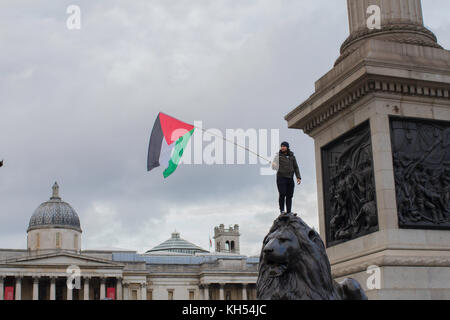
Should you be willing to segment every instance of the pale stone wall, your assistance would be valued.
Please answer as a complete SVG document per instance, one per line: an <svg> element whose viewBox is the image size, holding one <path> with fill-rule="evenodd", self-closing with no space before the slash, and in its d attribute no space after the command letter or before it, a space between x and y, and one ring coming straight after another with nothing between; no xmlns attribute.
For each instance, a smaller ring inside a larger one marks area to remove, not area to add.
<svg viewBox="0 0 450 320"><path fill-rule="evenodd" d="M54 228L43 228L39 229L29 230L27 237L27 248L32 251L37 250L58 249L67 250L80 251L81 245L81 232L72 229ZM59 246L57 246L57 236L58 232L60 237Z"/></svg>
<svg viewBox="0 0 450 320"><path fill-rule="evenodd" d="M419 99L415 97L404 97L397 95L379 93L367 96L357 104L345 111L322 127L316 132L315 143L316 168L320 233L326 243L325 232L324 206L322 178L321 148L327 144L365 121L370 120L376 193L379 223L380 230L393 229L398 229L398 219L395 194L395 187L389 123L389 116L399 116L437 120L450 120L450 101L429 99Z"/></svg>
<svg viewBox="0 0 450 320"><path fill-rule="evenodd" d="M197 301L200 297L200 291L198 285L198 279L192 278L183 278L177 279L160 277L162 278L151 277L151 284L147 289L152 291L153 300L168 300L169 289L173 291L173 300L189 300L189 291L193 289L195 297Z"/></svg>
<svg viewBox="0 0 450 320"><path fill-rule="evenodd" d="M352 278L358 281L363 287L367 295L370 300L382 299L387 300L450 300L450 291L447 289L450 288L450 267L444 267L400 266L386 266L380 268L380 289L367 289L367 283L368 279L370 287L374 284L369 277L370 275L365 271L352 274ZM340 277L335 280L340 281L345 277Z"/></svg>

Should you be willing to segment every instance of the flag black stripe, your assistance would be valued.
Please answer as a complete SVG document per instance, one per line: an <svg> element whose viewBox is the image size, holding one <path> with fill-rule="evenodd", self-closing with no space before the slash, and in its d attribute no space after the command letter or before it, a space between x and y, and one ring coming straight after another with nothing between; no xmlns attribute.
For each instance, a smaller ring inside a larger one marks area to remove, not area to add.
<svg viewBox="0 0 450 320"><path fill-rule="evenodd" d="M159 113L155 121L151 134L148 152L147 170L149 171L155 168L160 166L159 160L161 151L162 143L164 137L160 121Z"/></svg>

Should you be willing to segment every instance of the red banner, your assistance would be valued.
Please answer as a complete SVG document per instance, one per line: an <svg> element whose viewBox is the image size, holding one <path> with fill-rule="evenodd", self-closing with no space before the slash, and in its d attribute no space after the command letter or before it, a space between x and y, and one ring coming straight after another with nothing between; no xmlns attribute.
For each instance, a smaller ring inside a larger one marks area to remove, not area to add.
<svg viewBox="0 0 450 320"><path fill-rule="evenodd" d="M107 291L106 297L110 299L114 300L116 299L115 294L115 288L113 287L109 287L108 286Z"/></svg>
<svg viewBox="0 0 450 320"><path fill-rule="evenodd" d="M14 300L14 287L12 286L6 286L5 289L4 296L4 300Z"/></svg>

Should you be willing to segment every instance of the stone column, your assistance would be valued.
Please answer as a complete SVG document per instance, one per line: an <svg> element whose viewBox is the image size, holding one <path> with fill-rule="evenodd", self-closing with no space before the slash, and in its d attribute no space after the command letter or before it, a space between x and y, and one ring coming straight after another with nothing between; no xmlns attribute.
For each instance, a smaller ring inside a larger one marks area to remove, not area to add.
<svg viewBox="0 0 450 320"><path fill-rule="evenodd" d="M423 17L421 5L421 0L398 0L394 1L390 0L348 0L348 9L350 29L350 33L367 28L367 20L370 15L367 11L370 5L378 5L381 9L381 19L382 25L393 23L407 23L419 25L423 25Z"/></svg>
<svg viewBox="0 0 450 320"><path fill-rule="evenodd" d="M247 289L248 285L247 283L243 283L242 286L242 300L248 300L247 293Z"/></svg>
<svg viewBox="0 0 450 320"><path fill-rule="evenodd" d="M225 284L221 283L220 285L219 296L219 300L225 300L224 295L224 288Z"/></svg>
<svg viewBox="0 0 450 320"><path fill-rule="evenodd" d="M346 56L362 45L361 41L373 38L381 40L392 41L430 47L441 48L437 42L436 36L423 25L423 14L420 0L347 0L348 12L350 31L350 35L341 48L341 56L339 62ZM378 13L377 10L369 7L374 5L380 8L379 16L380 20L380 26L374 29L368 27L368 19Z"/></svg>
<svg viewBox="0 0 450 320"><path fill-rule="evenodd" d="M123 299L122 294L122 278L120 277L119 276L116 280L116 300L121 300Z"/></svg>
<svg viewBox="0 0 450 320"><path fill-rule="evenodd" d="M141 283L141 300L147 300L147 287L146 283Z"/></svg>
<svg viewBox="0 0 450 320"><path fill-rule="evenodd" d="M83 289L84 296L84 300L89 300L89 289L90 291L89 284L90 278L88 277L84 277L84 291Z"/></svg>
<svg viewBox="0 0 450 320"><path fill-rule="evenodd" d="M73 298L73 289L72 289L67 285L67 281L66 283L67 291L67 299L65 300L72 300Z"/></svg>
<svg viewBox="0 0 450 320"><path fill-rule="evenodd" d="M124 282L123 284L124 290L124 300L130 300L129 284L128 282Z"/></svg>
<svg viewBox="0 0 450 320"><path fill-rule="evenodd" d="M209 300L209 286L210 285L206 284L204 286L204 300Z"/></svg>
<svg viewBox="0 0 450 320"><path fill-rule="evenodd" d="M100 300L103 300L105 298L106 294L105 283L106 279L103 277L101 278L100 291Z"/></svg>
<svg viewBox="0 0 450 320"><path fill-rule="evenodd" d="M39 300L39 277L35 276L34 278L33 276L33 282L32 299L35 300Z"/></svg>
<svg viewBox="0 0 450 320"><path fill-rule="evenodd" d="M4 277L2 276L0 276L0 300L4 300Z"/></svg>
<svg viewBox="0 0 450 320"><path fill-rule="evenodd" d="M56 300L56 277L51 277L50 280L50 300Z"/></svg>
<svg viewBox="0 0 450 320"><path fill-rule="evenodd" d="M17 276L16 279L15 296L15 300L21 300L21 290L22 278L19 276Z"/></svg>
<svg viewBox="0 0 450 320"><path fill-rule="evenodd" d="M200 299L201 300L205 300L204 291L204 287L203 285L199 285Z"/></svg>

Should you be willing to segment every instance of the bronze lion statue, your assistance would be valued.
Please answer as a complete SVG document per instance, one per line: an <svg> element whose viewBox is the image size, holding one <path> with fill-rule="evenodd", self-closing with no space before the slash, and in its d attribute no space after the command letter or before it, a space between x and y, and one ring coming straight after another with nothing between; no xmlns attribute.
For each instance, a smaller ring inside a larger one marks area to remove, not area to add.
<svg viewBox="0 0 450 320"><path fill-rule="evenodd" d="M325 246L318 233L312 229L300 218L295 214L282 214L277 218L263 242L259 263L259 273L257 281L257 299L262 300L368 300L358 281L352 279L346 279L342 282L338 283L332 279L330 263L326 254Z"/></svg>

